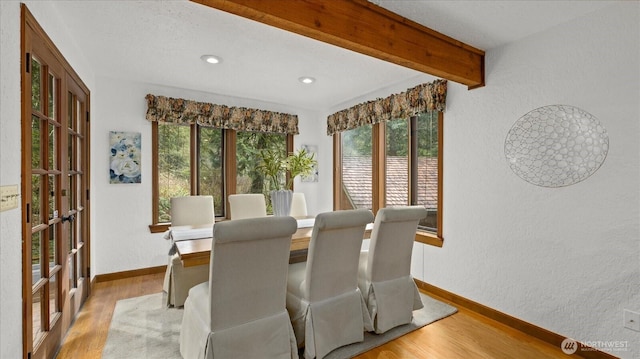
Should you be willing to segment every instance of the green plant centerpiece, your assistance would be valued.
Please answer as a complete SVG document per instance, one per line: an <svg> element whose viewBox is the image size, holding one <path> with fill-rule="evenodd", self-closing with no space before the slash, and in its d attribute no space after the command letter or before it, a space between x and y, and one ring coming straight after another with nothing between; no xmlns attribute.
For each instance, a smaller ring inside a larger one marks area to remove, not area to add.
<svg viewBox="0 0 640 359"><path fill-rule="evenodd" d="M259 170L263 172L270 183L272 189L270 194L274 215L279 216L288 216L290 212L292 195L293 183L296 176L307 176L313 173L314 168L317 163L315 159L315 154L307 152L305 148L301 148L285 156L280 151L264 150L260 152L261 158L261 163L257 166ZM289 171L289 176L286 181L282 179L286 174Z"/></svg>

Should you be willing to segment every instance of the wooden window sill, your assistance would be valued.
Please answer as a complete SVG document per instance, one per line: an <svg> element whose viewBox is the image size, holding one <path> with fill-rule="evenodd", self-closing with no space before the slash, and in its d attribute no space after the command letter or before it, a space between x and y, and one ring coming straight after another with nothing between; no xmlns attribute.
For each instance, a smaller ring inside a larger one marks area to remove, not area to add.
<svg viewBox="0 0 640 359"><path fill-rule="evenodd" d="M158 223L160 224L155 224L149 225L149 229L151 233L162 233L168 230L170 226L170 223Z"/></svg>
<svg viewBox="0 0 640 359"><path fill-rule="evenodd" d="M422 231L418 231L415 237L415 241L418 242L438 247L442 247L444 242L444 239L432 233Z"/></svg>

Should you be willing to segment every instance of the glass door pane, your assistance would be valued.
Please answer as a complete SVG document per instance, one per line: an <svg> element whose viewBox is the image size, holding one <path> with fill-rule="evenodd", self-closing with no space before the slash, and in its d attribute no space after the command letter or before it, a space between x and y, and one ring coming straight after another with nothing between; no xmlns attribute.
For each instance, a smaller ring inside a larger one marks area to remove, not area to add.
<svg viewBox="0 0 640 359"><path fill-rule="evenodd" d="M31 108L36 112L42 112L42 96L43 98L42 90L41 65L39 60L33 55L31 63Z"/></svg>
<svg viewBox="0 0 640 359"><path fill-rule="evenodd" d="M54 322L57 319L60 312L59 307L60 307L59 303L58 290L58 272L50 276L48 285L49 291L48 293L49 297L49 322L52 326Z"/></svg>
<svg viewBox="0 0 640 359"><path fill-rule="evenodd" d="M31 160L33 169L38 169L43 167L42 164L41 140L41 132L40 130L41 122L40 118L36 116L32 116L31 137L31 154L32 152Z"/></svg>
<svg viewBox="0 0 640 359"><path fill-rule="evenodd" d="M42 191L41 187L43 183L42 178L45 176L37 175L31 175L31 201L32 199L31 208L31 223L33 228L43 223L42 217L41 213Z"/></svg>
<svg viewBox="0 0 640 359"><path fill-rule="evenodd" d="M31 264L32 286L36 287L35 286L43 277L43 269L41 253L41 232L34 232L31 237Z"/></svg>
<svg viewBox="0 0 640 359"><path fill-rule="evenodd" d="M48 129L48 147L49 145L48 152L48 169L53 170L58 169L57 162L57 154L56 147L58 135L58 128L53 124L49 124Z"/></svg>
<svg viewBox="0 0 640 359"><path fill-rule="evenodd" d="M41 341L45 331L44 325L43 324L47 321L42 320L43 312L43 304L45 303L44 296L44 286L36 290L36 291L32 296L32 339L34 346Z"/></svg>

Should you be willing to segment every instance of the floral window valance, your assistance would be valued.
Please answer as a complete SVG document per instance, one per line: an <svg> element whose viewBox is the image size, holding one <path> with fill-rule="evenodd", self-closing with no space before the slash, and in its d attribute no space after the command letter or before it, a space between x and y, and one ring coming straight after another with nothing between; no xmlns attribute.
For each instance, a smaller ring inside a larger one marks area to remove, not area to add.
<svg viewBox="0 0 640 359"><path fill-rule="evenodd" d="M327 123L327 134L331 136L336 133L356 128L363 125L369 124L373 124L393 119L406 118L429 110L443 112L445 108L447 87L447 80L436 80L436 81L419 85L399 94L395 94L383 99L362 103L328 116Z"/></svg>
<svg viewBox="0 0 640 359"><path fill-rule="evenodd" d="M296 115L239 107L231 107L209 103L167 97L148 94L146 98L148 106L146 117L147 121L153 121L188 125L196 123L202 126L236 130L241 131L298 134L298 119Z"/></svg>

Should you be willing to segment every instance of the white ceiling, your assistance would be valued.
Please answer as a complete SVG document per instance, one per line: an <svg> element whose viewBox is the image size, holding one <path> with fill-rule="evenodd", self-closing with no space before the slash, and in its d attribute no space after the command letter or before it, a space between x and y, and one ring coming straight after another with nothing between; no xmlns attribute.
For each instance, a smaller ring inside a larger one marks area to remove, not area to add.
<svg viewBox="0 0 640 359"><path fill-rule="evenodd" d="M313 110L325 110L373 91L418 77L418 72L265 25L185 0L101 1L58 0L54 3L61 19L98 76L112 77L269 102ZM610 5L614 1L498 1L371 0L376 4L479 49L486 50L509 43ZM213 54L224 58L221 64L210 66L199 59L203 54ZM312 76L318 80L312 85L304 85L297 81L300 76Z"/></svg>

